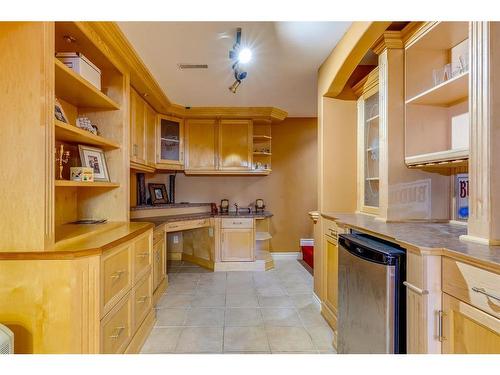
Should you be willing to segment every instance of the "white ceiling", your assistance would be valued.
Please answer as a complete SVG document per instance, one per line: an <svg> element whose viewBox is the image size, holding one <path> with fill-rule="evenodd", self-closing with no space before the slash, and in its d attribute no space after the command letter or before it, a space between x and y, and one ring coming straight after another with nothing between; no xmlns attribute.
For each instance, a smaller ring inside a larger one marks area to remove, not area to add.
<svg viewBox="0 0 500 375"><path fill-rule="evenodd" d="M316 93L317 70L343 35L351 22L118 22L119 25L140 56L171 101L186 106L273 106L286 110L290 117L317 116ZM237 27L242 27L242 45L250 47L253 53L252 61L244 66L248 76L234 95L227 89L234 81L228 54L234 42ZM178 63L208 64L208 70L178 70Z"/></svg>

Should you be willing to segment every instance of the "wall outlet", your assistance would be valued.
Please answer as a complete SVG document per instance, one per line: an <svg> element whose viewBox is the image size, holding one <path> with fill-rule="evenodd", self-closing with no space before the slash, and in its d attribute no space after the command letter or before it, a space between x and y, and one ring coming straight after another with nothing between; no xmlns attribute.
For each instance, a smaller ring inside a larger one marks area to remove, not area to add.
<svg viewBox="0 0 500 375"><path fill-rule="evenodd" d="M209 227L208 229L208 233L209 237L213 237L214 235L214 231L213 227Z"/></svg>
<svg viewBox="0 0 500 375"><path fill-rule="evenodd" d="M174 235L172 241L173 239L173 242L174 244L178 244L179 242L179 237L178 235Z"/></svg>

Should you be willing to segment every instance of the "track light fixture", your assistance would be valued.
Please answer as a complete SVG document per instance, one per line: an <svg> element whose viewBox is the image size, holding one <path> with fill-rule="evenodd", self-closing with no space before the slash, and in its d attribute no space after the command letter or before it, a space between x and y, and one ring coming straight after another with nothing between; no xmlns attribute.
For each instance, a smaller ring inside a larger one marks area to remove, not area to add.
<svg viewBox="0 0 500 375"><path fill-rule="evenodd" d="M247 72L242 70L239 63L244 64L250 61L252 56L251 50L247 48L243 48L241 45L241 37L242 29L237 27L236 40L233 46L232 50L229 51L229 57L233 63L232 66L234 73L235 82L228 88L232 93L236 93L237 88L239 87L242 82L247 76Z"/></svg>

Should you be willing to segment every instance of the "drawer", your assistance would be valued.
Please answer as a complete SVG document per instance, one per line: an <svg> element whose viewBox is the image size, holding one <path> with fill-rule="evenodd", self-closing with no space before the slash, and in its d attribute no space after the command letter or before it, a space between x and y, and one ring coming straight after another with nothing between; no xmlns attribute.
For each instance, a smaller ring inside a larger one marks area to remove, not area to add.
<svg viewBox="0 0 500 375"><path fill-rule="evenodd" d="M149 234L139 238L139 239L134 242L134 254L133 258L134 266L134 281L141 277L145 270L150 266L152 254L151 234Z"/></svg>
<svg viewBox="0 0 500 375"><path fill-rule="evenodd" d="M161 229L156 229L153 234L153 244L155 244L165 238L165 233L164 228L165 227L161 226Z"/></svg>
<svg viewBox="0 0 500 375"><path fill-rule="evenodd" d="M127 245L127 246L119 248L104 256L101 261L101 274L102 306L101 316L105 315L119 299L129 291L132 285L131 259L132 249L132 245Z"/></svg>
<svg viewBox="0 0 500 375"><path fill-rule="evenodd" d="M123 353L133 334L132 319L132 304L131 295L127 294L109 313L101 322L101 353L110 354Z"/></svg>
<svg viewBox="0 0 500 375"><path fill-rule="evenodd" d="M190 220L173 222L166 224L165 228L167 232L178 231L197 228L209 226L210 224L210 220L211 219L207 218L206 219L202 219Z"/></svg>
<svg viewBox="0 0 500 375"><path fill-rule="evenodd" d="M326 235L337 241L339 231L337 226L334 221L329 220L324 218L323 223L323 231L324 235Z"/></svg>
<svg viewBox="0 0 500 375"><path fill-rule="evenodd" d="M151 309L152 303L152 272L148 272L136 285L133 290L133 299L134 331L138 328L144 319Z"/></svg>
<svg viewBox="0 0 500 375"><path fill-rule="evenodd" d="M253 219L251 218L222 218L222 228L253 228Z"/></svg>
<svg viewBox="0 0 500 375"><path fill-rule="evenodd" d="M442 287L443 291L449 294L500 319L500 275L447 257L443 257L442 270Z"/></svg>

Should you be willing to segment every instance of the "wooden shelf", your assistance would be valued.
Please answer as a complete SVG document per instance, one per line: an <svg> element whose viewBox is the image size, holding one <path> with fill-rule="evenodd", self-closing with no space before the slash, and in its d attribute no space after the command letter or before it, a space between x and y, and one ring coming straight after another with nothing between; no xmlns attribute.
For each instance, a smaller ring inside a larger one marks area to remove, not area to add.
<svg viewBox="0 0 500 375"><path fill-rule="evenodd" d="M426 91L421 93L406 101L406 104L430 105L435 106L444 106L446 107L467 99L468 95L468 72L465 72L442 83Z"/></svg>
<svg viewBox="0 0 500 375"><path fill-rule="evenodd" d="M267 232L256 232L256 241L263 241L268 240L272 238L271 234Z"/></svg>
<svg viewBox="0 0 500 375"><path fill-rule="evenodd" d="M271 154L273 153L261 152L253 152L253 155L269 156L273 155Z"/></svg>
<svg viewBox="0 0 500 375"><path fill-rule="evenodd" d="M118 104L107 96L86 80L77 74L56 58L54 58L55 64L55 92L56 96L78 107L95 108L106 110L116 110L120 108Z"/></svg>
<svg viewBox="0 0 500 375"><path fill-rule="evenodd" d="M469 149L458 149L456 150L449 150L417 155L405 158L405 162L408 166L412 166L416 167L428 165L437 165L439 164L443 166L444 164L457 161L467 161L469 156Z"/></svg>
<svg viewBox="0 0 500 375"><path fill-rule="evenodd" d="M364 179L367 181L372 181L377 182L379 181L379 177L369 177Z"/></svg>
<svg viewBox="0 0 500 375"><path fill-rule="evenodd" d="M100 136L96 135L72 125L62 122L56 119L55 122L55 138L56 140L88 145L99 146L106 150L107 149L115 149L120 148L120 145L117 143Z"/></svg>
<svg viewBox="0 0 500 375"><path fill-rule="evenodd" d="M379 119L380 115L376 115L374 116L369 118L364 121L367 123L372 122Z"/></svg>
<svg viewBox="0 0 500 375"><path fill-rule="evenodd" d="M253 139L256 140L271 140L272 138L271 136L263 135L253 135Z"/></svg>
<svg viewBox="0 0 500 375"><path fill-rule="evenodd" d="M58 187L74 187L97 188L115 188L120 187L120 183L106 182L102 182L98 181L94 182L86 182L66 180L55 180L55 186Z"/></svg>

